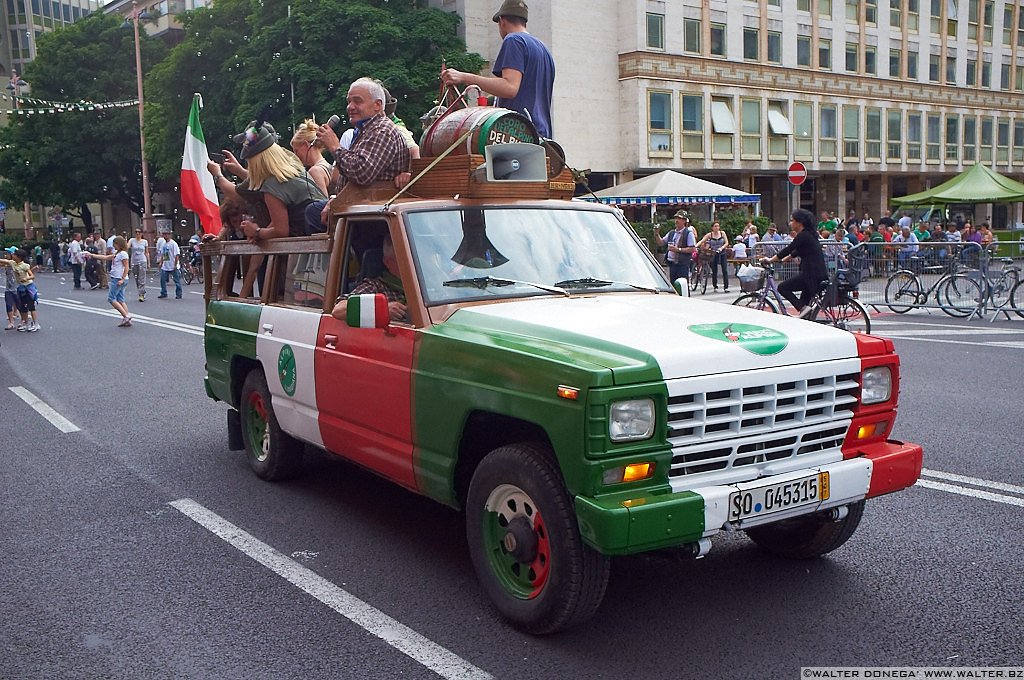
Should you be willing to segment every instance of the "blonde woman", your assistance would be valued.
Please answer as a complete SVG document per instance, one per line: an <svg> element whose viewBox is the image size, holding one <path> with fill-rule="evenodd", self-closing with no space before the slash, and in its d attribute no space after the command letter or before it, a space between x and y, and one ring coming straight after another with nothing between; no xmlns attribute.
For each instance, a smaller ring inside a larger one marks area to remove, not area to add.
<svg viewBox="0 0 1024 680"><path fill-rule="evenodd" d="M324 148L322 143L318 140L316 134L319 125L314 120L306 119L298 128L291 141L291 149L308 172L310 178L326 196L329 192L328 188L331 180L332 166L324 158L322 154Z"/></svg>
<svg viewBox="0 0 1024 680"><path fill-rule="evenodd" d="M113 241L114 252L110 254L96 254L89 252L85 253L86 258L104 260L112 260L110 271L110 282L108 300L112 307L121 314L122 320L118 327L132 327L132 321L125 302L125 290L128 286L130 266L129 262L128 245L123 236L116 236Z"/></svg>
<svg viewBox="0 0 1024 680"><path fill-rule="evenodd" d="M225 160L223 167L242 179L242 183L237 186L222 175L221 166L211 161L208 167L217 185L229 199L238 198L253 204L255 214L242 221L241 227L249 241L258 242L273 238L306 235L305 207L314 201L323 200L327 197L310 178L297 156L277 144L279 137L271 124L256 125L255 121L233 139L242 145L240 158L249 164L245 168L230 151L224 150ZM240 293L241 297L251 297L256 276L262 262L262 256L253 256Z"/></svg>

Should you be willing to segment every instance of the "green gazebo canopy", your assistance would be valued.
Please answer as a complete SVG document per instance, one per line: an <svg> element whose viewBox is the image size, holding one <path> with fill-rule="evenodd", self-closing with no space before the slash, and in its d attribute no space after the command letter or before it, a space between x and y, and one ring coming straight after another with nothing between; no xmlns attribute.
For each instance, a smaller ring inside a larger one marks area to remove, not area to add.
<svg viewBox="0 0 1024 680"><path fill-rule="evenodd" d="M897 206L912 205L935 205L955 203L995 203L1024 201L1024 184L1004 176L983 165L976 165L943 183L925 191L891 199L892 203Z"/></svg>

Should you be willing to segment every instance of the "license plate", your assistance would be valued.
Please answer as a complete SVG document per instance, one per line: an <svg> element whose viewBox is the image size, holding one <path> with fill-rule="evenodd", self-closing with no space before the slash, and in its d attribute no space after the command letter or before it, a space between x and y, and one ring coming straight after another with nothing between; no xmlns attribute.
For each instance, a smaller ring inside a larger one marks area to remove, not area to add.
<svg viewBox="0 0 1024 680"><path fill-rule="evenodd" d="M729 499L729 521L737 521L754 517L759 517L791 508L819 503L829 498L829 472L821 472L816 474L784 482L751 488L731 493Z"/></svg>

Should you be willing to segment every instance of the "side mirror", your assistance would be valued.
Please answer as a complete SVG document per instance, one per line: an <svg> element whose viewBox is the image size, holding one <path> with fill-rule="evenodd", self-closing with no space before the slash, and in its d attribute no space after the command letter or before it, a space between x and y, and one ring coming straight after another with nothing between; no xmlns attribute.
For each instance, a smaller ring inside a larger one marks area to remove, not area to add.
<svg viewBox="0 0 1024 680"><path fill-rule="evenodd" d="M688 281L688 279L684 277L680 277L673 281L673 285L677 293L681 296L686 297L690 297L690 291Z"/></svg>
<svg viewBox="0 0 1024 680"><path fill-rule="evenodd" d="M383 294L376 294L363 294L350 296L347 300L346 313L346 322L349 327L356 328L386 328L390 323L387 297Z"/></svg>

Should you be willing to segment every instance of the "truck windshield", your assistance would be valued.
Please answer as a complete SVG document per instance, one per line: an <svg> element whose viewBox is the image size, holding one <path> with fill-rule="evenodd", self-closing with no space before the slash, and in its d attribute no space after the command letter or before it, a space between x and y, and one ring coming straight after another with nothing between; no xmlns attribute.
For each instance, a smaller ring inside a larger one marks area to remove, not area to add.
<svg viewBox="0 0 1024 680"><path fill-rule="evenodd" d="M670 294L674 291L626 226L610 212L579 209L495 208L468 208L462 209L411 212L406 214L407 233L426 304L432 305L463 301L544 295L587 294L645 290Z"/></svg>

